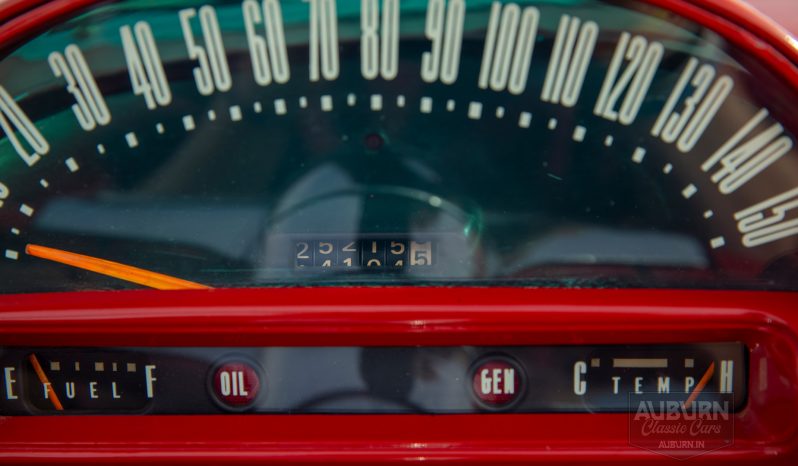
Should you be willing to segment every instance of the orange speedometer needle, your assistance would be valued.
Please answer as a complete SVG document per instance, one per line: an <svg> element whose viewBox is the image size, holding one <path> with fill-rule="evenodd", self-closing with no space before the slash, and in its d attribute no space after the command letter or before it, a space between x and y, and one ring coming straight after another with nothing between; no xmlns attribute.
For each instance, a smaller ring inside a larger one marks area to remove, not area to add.
<svg viewBox="0 0 798 466"><path fill-rule="evenodd" d="M714 374L715 367L715 363L713 361L707 370L703 375L699 382L693 390L686 401L684 405L685 410L689 409L692 404L695 400L700 394Z"/></svg>
<svg viewBox="0 0 798 466"><path fill-rule="evenodd" d="M40 364L35 354L30 354L29 359L40 381L46 389L48 397L57 411L63 411L64 408L59 399Z"/></svg>
<svg viewBox="0 0 798 466"><path fill-rule="evenodd" d="M28 243L26 247L26 253L32 256L56 262L105 275L159 290L167 290L210 289L211 287L197 283L119 263L48 247Z"/></svg>

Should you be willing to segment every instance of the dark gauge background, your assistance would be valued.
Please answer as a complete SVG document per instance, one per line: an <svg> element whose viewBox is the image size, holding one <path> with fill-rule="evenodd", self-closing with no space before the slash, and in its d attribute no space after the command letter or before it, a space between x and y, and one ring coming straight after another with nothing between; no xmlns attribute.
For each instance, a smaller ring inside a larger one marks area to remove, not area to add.
<svg viewBox="0 0 798 466"><path fill-rule="evenodd" d="M49 140L52 151L31 168L24 165L6 139L0 140L0 179L11 191L0 211L0 251L16 251L19 257L0 259L0 293L137 287L112 279L24 255L25 244L40 244L116 261L217 287L325 284L495 284L546 286L798 289L798 239L795 235L752 248L742 246L735 213L798 186L798 158L793 150L734 193L722 195L699 166L764 106L789 135L796 133L790 107L798 96L774 75L711 32L659 9L625 1L517 2L540 7L541 19L527 87L521 96L477 87L491 2L468 2L459 74L455 84L425 83L420 76L420 58L431 47L424 35L425 2L402 2L399 74L394 80L365 80L360 73L359 2L339 2L340 76L334 81L309 82L307 3L283 2L291 81L262 87L255 84L238 1L216 4L233 83L232 89L205 97L197 92L176 12L202 3L180 2L164 5L130 1L103 6L56 27L6 55L0 66L0 81ZM690 57L696 57L734 79L735 88L695 149L686 155L648 134ZM323 240L341 237L434 240L443 246L432 267L395 270L294 270L295 238ZM628 127L593 115L593 108L622 30L664 43L665 54L636 121ZM573 109L540 101L540 94L551 56L557 24L563 13L597 21L601 31L578 103ZM152 25L173 95L171 105L149 111L132 91L119 38L119 26L146 19ZM46 55L72 42L80 46L114 117L109 125L83 132L70 109L74 99L49 69ZM483 104L480 119L468 118L471 102ZM631 159L638 146L647 149L642 164ZM182 119L191 114L196 128L187 132ZM686 200L681 191L693 184L698 193ZM532 115L528 129L518 124L525 111ZM128 147L125 134L136 133L137 147ZM275 112L275 100L285 101L285 115ZM73 173L64 163L71 157L80 167ZM22 203L35 209L30 217L19 212ZM374 95L382 96L379 111L371 108ZM230 108L239 106L241 120L231 118ZM578 127L586 128L583 140L574 136ZM431 112L420 110L428 98ZM332 110L321 102L329 96Z"/></svg>
<svg viewBox="0 0 798 466"><path fill-rule="evenodd" d="M476 401L472 386L475 370L483 363L499 359L513 362L520 381L517 404L504 407L504 412L594 413L627 412L642 401L683 403L712 364L714 368L698 400L728 404L728 411L738 412L748 403L747 346L737 342L719 342L675 345L527 346L503 347L252 347L224 348L5 348L0 351L1 367L14 369L16 399L0 399L0 412L5 415L84 414L220 414L231 409L213 397L219 396L207 381L224 362L244 363L259 375L260 389L246 411L253 413L318 413L337 414L410 413L439 414L472 413L490 410ZM52 398L45 398L41 380L31 365L30 358L36 358L64 409L61 413L54 409ZM658 393L658 385L667 382L668 389ZM584 383L584 390L579 394L574 385ZM644 367L653 360L660 363L652 367ZM152 397L145 395L149 384Z"/></svg>

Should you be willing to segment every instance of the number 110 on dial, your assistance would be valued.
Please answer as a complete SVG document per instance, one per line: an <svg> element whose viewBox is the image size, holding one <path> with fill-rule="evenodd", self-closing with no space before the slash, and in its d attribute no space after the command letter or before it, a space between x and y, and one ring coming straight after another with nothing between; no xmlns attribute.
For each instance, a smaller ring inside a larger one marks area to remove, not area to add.
<svg viewBox="0 0 798 466"><path fill-rule="evenodd" d="M434 247L432 241L421 241L398 239L390 239L334 240L304 240L295 242L295 268L299 270L342 269L360 269L376 271L401 270L410 267L423 267L428 268L434 266L433 257Z"/></svg>

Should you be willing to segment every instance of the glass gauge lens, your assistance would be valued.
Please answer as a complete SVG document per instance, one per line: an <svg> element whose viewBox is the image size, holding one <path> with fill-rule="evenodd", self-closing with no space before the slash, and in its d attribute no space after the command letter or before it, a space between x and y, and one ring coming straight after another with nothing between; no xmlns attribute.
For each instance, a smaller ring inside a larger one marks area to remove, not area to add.
<svg viewBox="0 0 798 466"><path fill-rule="evenodd" d="M665 287L798 289L798 155L794 149L796 91L760 63L707 28L640 1L336 0L212 2L132 0L97 4L3 50L0 73L0 292L16 292L153 287L163 289L322 284L502 284L532 286Z"/></svg>

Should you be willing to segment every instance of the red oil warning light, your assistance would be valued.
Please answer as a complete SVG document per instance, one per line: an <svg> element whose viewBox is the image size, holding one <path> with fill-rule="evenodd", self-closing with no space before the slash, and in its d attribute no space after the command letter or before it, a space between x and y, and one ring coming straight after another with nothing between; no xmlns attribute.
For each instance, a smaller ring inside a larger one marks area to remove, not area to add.
<svg viewBox="0 0 798 466"><path fill-rule="evenodd" d="M231 361L222 364L215 370L211 383L214 396L224 407L235 409L243 409L248 407L255 401L261 388L261 384L260 377L257 370L250 364L242 361Z"/></svg>

